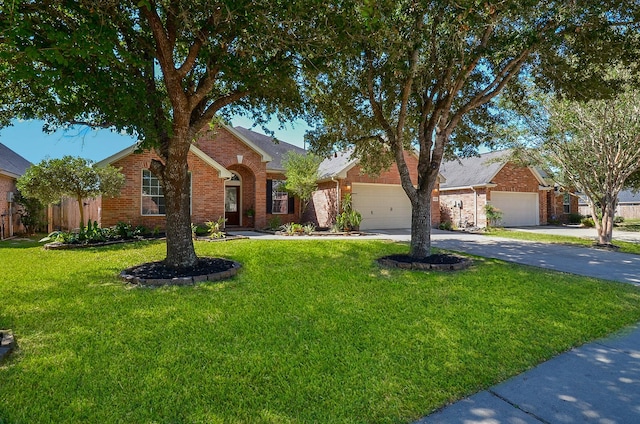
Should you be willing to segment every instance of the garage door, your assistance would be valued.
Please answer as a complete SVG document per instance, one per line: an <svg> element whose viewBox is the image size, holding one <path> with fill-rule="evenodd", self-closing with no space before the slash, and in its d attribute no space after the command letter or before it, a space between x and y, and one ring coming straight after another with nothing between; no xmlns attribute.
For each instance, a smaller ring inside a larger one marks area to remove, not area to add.
<svg viewBox="0 0 640 424"><path fill-rule="evenodd" d="M352 187L352 196L353 208L361 213L363 218L360 228L364 230L369 229L380 229L411 228L411 203L401 186L395 185L372 184L354 183Z"/></svg>
<svg viewBox="0 0 640 424"><path fill-rule="evenodd" d="M506 227L519 226L532 226L539 225L538 193L512 192L501 192L491 191L491 204L503 212L502 225Z"/></svg>

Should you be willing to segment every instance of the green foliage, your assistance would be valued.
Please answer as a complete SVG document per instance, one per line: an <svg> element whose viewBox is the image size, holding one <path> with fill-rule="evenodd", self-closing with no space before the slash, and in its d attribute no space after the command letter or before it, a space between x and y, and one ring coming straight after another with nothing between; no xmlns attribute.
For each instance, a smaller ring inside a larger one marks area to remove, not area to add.
<svg viewBox="0 0 640 424"><path fill-rule="evenodd" d="M281 227L282 224L279 216L273 216L269 219L268 224L268 228L271 230L276 230Z"/></svg>
<svg viewBox="0 0 640 424"><path fill-rule="evenodd" d="M224 227L227 219L223 217L219 217L217 221L208 221L205 223L207 228L208 233L210 238L215 239L220 238L224 238L227 236L224 232Z"/></svg>
<svg viewBox="0 0 640 424"><path fill-rule="evenodd" d="M290 222L292 223L287 223L281 226L281 230L287 235L300 235L304 233L304 228L302 224L296 223Z"/></svg>
<svg viewBox="0 0 640 424"><path fill-rule="evenodd" d="M499 226L502 219L503 215L502 211L490 204L485 204L484 209L487 221L487 227L494 227Z"/></svg>
<svg viewBox="0 0 640 424"><path fill-rule="evenodd" d="M336 216L336 224L339 231L358 231L362 220L361 214L356 210L352 208L352 197L350 193L346 193L343 198L341 205L342 212Z"/></svg>
<svg viewBox="0 0 640 424"><path fill-rule="evenodd" d="M20 216L20 221L25 227L27 233L34 233L46 227L46 215L45 206L38 199L25 197L19 190L15 197L14 202L18 205L17 212Z"/></svg>
<svg viewBox="0 0 640 424"><path fill-rule="evenodd" d="M312 196L313 192L317 190L318 172L319 165L322 161L322 158L312 153L307 153L303 154L291 151L289 151L284 156L282 160L282 165L285 170L286 179L285 186L287 191L299 197L302 205L301 210L302 215L308 203Z"/></svg>
<svg viewBox="0 0 640 424"><path fill-rule="evenodd" d="M451 221L444 221L439 224L439 229L443 230L452 231L453 229L453 227Z"/></svg>
<svg viewBox="0 0 640 424"><path fill-rule="evenodd" d="M120 221L115 225L114 230L116 235L124 239L129 239L133 237L134 235L134 230L131 224Z"/></svg>
<svg viewBox="0 0 640 424"><path fill-rule="evenodd" d="M316 226L312 223L308 223L304 225L303 226L303 230L305 234L310 235L316 230Z"/></svg>
<svg viewBox="0 0 640 424"><path fill-rule="evenodd" d="M583 216L579 213L570 213L568 216L568 223L573 224L578 224L582 222Z"/></svg>
<svg viewBox="0 0 640 424"><path fill-rule="evenodd" d="M589 228L591 228L595 226L594 219L591 217L584 217L581 221L582 226Z"/></svg>

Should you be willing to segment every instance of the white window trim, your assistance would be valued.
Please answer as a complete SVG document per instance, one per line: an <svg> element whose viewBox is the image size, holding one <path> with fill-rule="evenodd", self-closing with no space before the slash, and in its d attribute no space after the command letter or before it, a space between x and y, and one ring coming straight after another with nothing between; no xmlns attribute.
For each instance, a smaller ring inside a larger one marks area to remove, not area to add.
<svg viewBox="0 0 640 424"><path fill-rule="evenodd" d="M150 214L145 214L143 210L143 203L142 201L144 197L158 197L158 195L145 195L143 189L144 183L143 185L144 177L144 171L149 171L153 176L153 173L148 169L141 169L141 183L140 188L141 186L140 197L141 201L140 206L140 215L143 216L153 217L154 216L166 216L166 213ZM189 210L190 216L192 213L192 207L193 195L192 188L193 182L192 173L188 171L189 179ZM165 205L165 211L166 209L166 203ZM164 199L164 194L162 196Z"/></svg>
<svg viewBox="0 0 640 424"><path fill-rule="evenodd" d="M272 182L272 186L271 213L274 215L285 215L290 214L288 207L289 197L289 193L285 191L275 191L274 188L274 182L283 183L286 181L284 180L277 180L273 179ZM282 193L286 196L285 205L285 212L275 212L274 206L274 202L278 193Z"/></svg>

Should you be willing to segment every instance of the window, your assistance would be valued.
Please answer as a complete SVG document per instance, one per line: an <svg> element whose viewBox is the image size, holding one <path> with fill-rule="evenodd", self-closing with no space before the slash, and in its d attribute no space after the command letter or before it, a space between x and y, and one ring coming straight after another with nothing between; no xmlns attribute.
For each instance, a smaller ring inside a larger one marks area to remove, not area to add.
<svg viewBox="0 0 640 424"><path fill-rule="evenodd" d="M564 193L563 198L563 212L566 214L570 214L571 212L571 197L569 193Z"/></svg>
<svg viewBox="0 0 640 424"><path fill-rule="evenodd" d="M281 180L267 180L267 213L276 214L286 214L293 213L294 209L294 198L287 193L285 189L285 181Z"/></svg>
<svg viewBox="0 0 640 424"><path fill-rule="evenodd" d="M166 213L164 197L163 191L159 179L152 174L150 170L142 170L142 215L163 215Z"/></svg>
<svg viewBox="0 0 640 424"><path fill-rule="evenodd" d="M159 179L149 170L142 170L142 194L141 211L142 215L165 215L166 211L164 195ZM189 173L189 184L190 198L191 196L191 173Z"/></svg>

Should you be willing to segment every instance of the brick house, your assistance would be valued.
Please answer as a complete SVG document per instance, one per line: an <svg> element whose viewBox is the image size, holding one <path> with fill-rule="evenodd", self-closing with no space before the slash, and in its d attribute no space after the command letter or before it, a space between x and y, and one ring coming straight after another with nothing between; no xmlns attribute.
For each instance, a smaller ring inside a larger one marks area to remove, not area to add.
<svg viewBox="0 0 640 424"><path fill-rule="evenodd" d="M16 185L16 179L22 176L31 163L1 143L0 144L0 239L11 237L15 234L24 230L20 222L20 217L17 213L14 197L17 190Z"/></svg>
<svg viewBox="0 0 640 424"><path fill-rule="evenodd" d="M400 176L395 162L388 170L381 172L379 176L373 177L364 173L357 159L351 158L351 152L337 154L324 160L319 167L319 188L314 194L305 213L305 219L316 223L321 227L330 227L340 209L340 200L349 192L352 196L352 207L361 213L363 218L360 228L364 230L369 229L411 228L411 203L401 185ZM437 184L432 196L432 214L431 219L432 225L437 225L440 221L440 211ZM417 156L407 151L404 156L409 168L412 181L417 185Z"/></svg>
<svg viewBox="0 0 640 424"><path fill-rule="evenodd" d="M510 150L503 150L483 154L479 156L444 162L440 169L446 180L440 187L440 198L442 221L449 221L461 227L470 226L485 227L487 223L485 212L485 205L490 204L499 209L503 214L502 226L527 226L544 225L554 220L559 222L566 221L569 214L577 212L577 199L573 196L557 190L547 182L540 171L533 167L520 166L508 160Z"/></svg>
<svg viewBox="0 0 640 424"><path fill-rule="evenodd" d="M282 142L276 144L272 138L240 127L233 128L225 125L220 125L214 129L205 131L192 146L187 160L191 177L191 206L192 222L200 223L225 217L227 226L265 228L273 218L283 223L299 220L299 201L280 188L285 175L281 162L282 155L288 151L305 152L301 148ZM158 156L152 151L137 153L135 145L97 163L97 167L111 165L121 169L127 179L120 197L100 199L100 222L102 226L111 226L121 222L153 228L163 229L165 225L164 199L158 179L149 171L150 161Z"/></svg>

